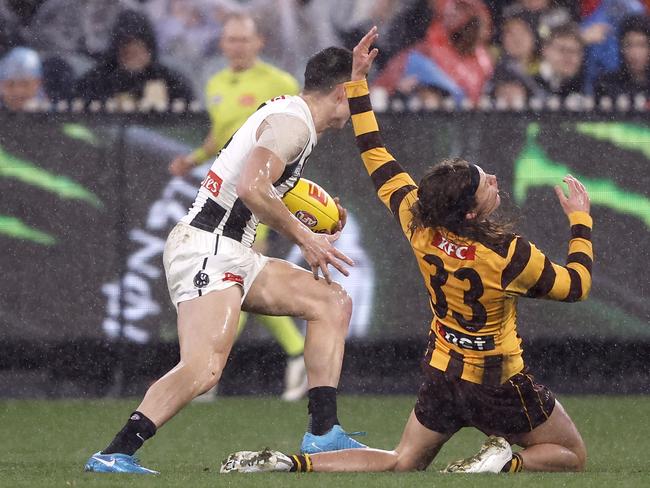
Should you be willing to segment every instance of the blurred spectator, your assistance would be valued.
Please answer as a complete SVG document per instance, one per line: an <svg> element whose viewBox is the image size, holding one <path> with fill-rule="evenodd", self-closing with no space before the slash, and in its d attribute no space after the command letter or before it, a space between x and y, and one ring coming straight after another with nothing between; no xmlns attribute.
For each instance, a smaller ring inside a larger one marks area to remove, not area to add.
<svg viewBox="0 0 650 488"><path fill-rule="evenodd" d="M618 71L601 76L596 85L596 96L609 96L615 98L623 94L633 96L640 93L650 99L650 20L645 16L631 16L624 19L621 24L619 33L621 50L622 66Z"/></svg>
<svg viewBox="0 0 650 488"><path fill-rule="evenodd" d="M43 73L41 60L36 52L28 48L22 47L15 47L0 62L0 108L12 111L22 111L35 108L38 103L45 100L42 88Z"/></svg>
<svg viewBox="0 0 650 488"><path fill-rule="evenodd" d="M497 108L502 109L522 109L526 107L527 101L533 92L522 79L522 78L512 71L502 67L495 68L495 73L491 81L491 95Z"/></svg>
<svg viewBox="0 0 650 488"><path fill-rule="evenodd" d="M263 102L271 98L285 94L294 95L299 91L298 83L291 75L259 60L258 56L264 44L252 17L246 14L233 14L225 21L220 46L228 62L228 67L214 75L208 82L205 89L206 104L212 123L212 127L202 146L191 154L179 157L174 160L170 169L175 175L184 175L194 166L214 157L234 133Z"/></svg>
<svg viewBox="0 0 650 488"><path fill-rule="evenodd" d="M552 0L518 0L504 8L503 13L504 18L514 15L518 15L522 16L532 25L539 40L544 41L550 34L552 30L573 20L570 11L565 7L556 5Z"/></svg>
<svg viewBox="0 0 650 488"><path fill-rule="evenodd" d="M544 92L534 79L539 71L539 64L536 45L536 37L531 25L520 15L512 15L504 20L501 30L501 40L502 52L495 69L495 74L488 84L488 92L498 99L506 98L511 101L512 96L496 96L503 92L511 93L515 91L519 94L523 88L525 95L524 100L529 96L543 96Z"/></svg>
<svg viewBox="0 0 650 488"><path fill-rule="evenodd" d="M378 42L380 53L376 61L377 68L381 69L386 66L389 60L406 48L411 46L424 39L429 28L435 16L435 8L436 0L408 0L400 3L400 6L394 14L388 25L386 30L381 32Z"/></svg>
<svg viewBox="0 0 650 488"><path fill-rule="evenodd" d="M151 24L145 15L135 11L125 11L119 15L111 34L111 45L97 64L76 83L75 95L84 99L104 101L112 97L122 106L140 103L142 107L154 107L163 109L172 101L178 99L189 101L194 98L190 87L185 79L178 73L159 63L157 59L157 49L155 35Z"/></svg>
<svg viewBox="0 0 650 488"><path fill-rule="evenodd" d="M582 35L586 45L585 60L585 91L591 94L593 85L596 79L605 72L610 72L618 69L620 63L618 37L619 23L627 15L644 13L644 8L639 0L599 0L596 5L592 5L590 13L584 17L581 23Z"/></svg>
<svg viewBox="0 0 650 488"><path fill-rule="evenodd" d="M210 6L215 7L205 0L164 0L156 2L149 2L147 11L152 13L151 18L154 23L161 55L167 62L176 66L187 74L193 73L198 66L205 61L206 56L215 55L217 43L221 30L221 24L211 15Z"/></svg>
<svg viewBox="0 0 650 488"><path fill-rule="evenodd" d="M544 42L539 73L535 80L544 90L547 95L556 95L563 98L573 93L582 93L583 88L582 71L584 52L584 45L577 24L571 23L554 28Z"/></svg>
<svg viewBox="0 0 650 488"><path fill-rule="evenodd" d="M373 25L378 26L380 32L388 31L385 27L399 10L400 4L399 0L357 0L353 2L346 0L329 0L330 10L330 17L333 27L343 46L352 49ZM379 47L384 47L379 42Z"/></svg>
<svg viewBox="0 0 650 488"><path fill-rule="evenodd" d="M502 51L501 61L511 62L517 66L520 72L535 76L539 70L538 51L536 45L536 39L534 30L530 23L522 15L513 15L505 18L501 27L501 36L500 36Z"/></svg>
<svg viewBox="0 0 650 488"><path fill-rule="evenodd" d="M475 104L483 90L485 82L490 78L493 68L491 59L486 48L487 42L490 38L491 22L488 11L480 0L440 0L436 4L438 10L436 20L431 24L423 41L397 55L388 65L376 81L376 85L385 88L391 95L405 86L417 87L422 85L436 87L452 94L457 102L466 99Z"/></svg>
<svg viewBox="0 0 650 488"><path fill-rule="evenodd" d="M326 47L339 44L331 22L332 3L328 0L244 0L239 2L246 7L250 13L254 14L261 35L266 41L262 55L276 66L291 73L297 78L302 79L304 67L307 59L315 53Z"/></svg>
<svg viewBox="0 0 650 488"><path fill-rule="evenodd" d="M38 10L34 13L25 36L27 42L39 51L61 56L65 56L68 61L74 54L98 58L109 48L111 30L118 15L126 10L140 8L140 3L136 0L45 0ZM81 61L73 59L73 65ZM81 66L87 68L87 63Z"/></svg>

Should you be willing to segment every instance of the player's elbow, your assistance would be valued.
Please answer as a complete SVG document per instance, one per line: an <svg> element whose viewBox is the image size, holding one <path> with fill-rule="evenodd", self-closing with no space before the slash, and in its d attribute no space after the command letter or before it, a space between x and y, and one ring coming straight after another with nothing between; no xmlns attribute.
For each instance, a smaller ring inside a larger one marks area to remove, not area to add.
<svg viewBox="0 0 650 488"><path fill-rule="evenodd" d="M259 187L255 180L251 181L241 181L237 184L236 189L237 194L240 200L249 208L254 207L256 202L259 200L261 192Z"/></svg>

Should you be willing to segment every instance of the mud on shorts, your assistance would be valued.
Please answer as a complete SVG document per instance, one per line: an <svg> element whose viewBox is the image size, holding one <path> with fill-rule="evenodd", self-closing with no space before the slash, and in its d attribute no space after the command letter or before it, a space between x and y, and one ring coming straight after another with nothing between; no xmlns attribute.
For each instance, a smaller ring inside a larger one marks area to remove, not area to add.
<svg viewBox="0 0 650 488"><path fill-rule="evenodd" d="M219 235L201 230L184 223L178 223L169 234L164 248L163 259L170 299L177 310L180 302L196 298L215 290L222 290L235 285L240 286L243 290L242 303L257 276L270 259L235 240Z"/></svg>
<svg viewBox="0 0 650 488"><path fill-rule="evenodd" d="M555 405L555 396L548 388L535 382L533 377L525 372L517 373L504 383L496 386L477 384L457 378L451 378L442 371L428 366L427 376L420 388L414 410L416 417L421 424L432 431L445 434L452 434L464 427L475 427L487 435L507 436L529 432L543 423L550 417Z"/></svg>

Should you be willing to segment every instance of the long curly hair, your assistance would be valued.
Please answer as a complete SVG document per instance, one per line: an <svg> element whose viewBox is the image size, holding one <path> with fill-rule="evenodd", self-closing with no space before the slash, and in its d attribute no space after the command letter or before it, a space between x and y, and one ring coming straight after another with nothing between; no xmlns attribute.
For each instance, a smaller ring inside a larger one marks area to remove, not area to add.
<svg viewBox="0 0 650 488"><path fill-rule="evenodd" d="M450 231L458 236L482 243L489 246L498 246L506 242L511 235L512 222L498 222L478 216L470 219L465 217L476 207L475 195L470 192L471 182L470 163L460 158L444 159L432 167L421 179L418 190L418 200L411 206L412 219L410 225L411 231L427 228Z"/></svg>

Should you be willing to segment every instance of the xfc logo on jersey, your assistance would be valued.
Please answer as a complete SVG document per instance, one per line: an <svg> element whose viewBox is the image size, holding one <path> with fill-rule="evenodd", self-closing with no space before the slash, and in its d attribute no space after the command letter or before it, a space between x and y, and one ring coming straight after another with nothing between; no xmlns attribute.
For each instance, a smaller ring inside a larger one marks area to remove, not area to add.
<svg viewBox="0 0 650 488"><path fill-rule="evenodd" d="M470 245L470 246L458 244L447 239L438 232L437 231L432 242L433 246L441 250L451 257L462 260L475 260L475 246Z"/></svg>

